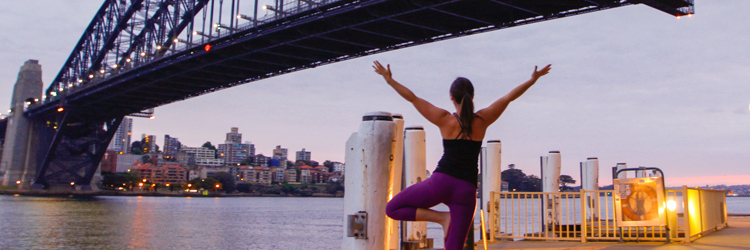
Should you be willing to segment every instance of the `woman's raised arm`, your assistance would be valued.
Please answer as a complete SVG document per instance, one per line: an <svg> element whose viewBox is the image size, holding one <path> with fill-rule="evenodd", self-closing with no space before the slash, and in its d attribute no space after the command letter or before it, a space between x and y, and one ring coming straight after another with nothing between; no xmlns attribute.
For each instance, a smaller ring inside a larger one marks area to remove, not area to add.
<svg viewBox="0 0 750 250"><path fill-rule="evenodd" d="M509 103L515 100L519 97L534 84L541 77L549 73L551 67L551 63L540 70L539 71L537 65L535 68L530 79L512 90L507 94L494 102L486 108L478 111L477 115L481 117L486 126L488 126L496 121L504 111L507 107Z"/></svg>
<svg viewBox="0 0 750 250"><path fill-rule="evenodd" d="M381 75L390 86L400 95L406 100L412 103L419 113L429 121L439 127L441 127L447 117L450 117L450 112L435 106L423 99L416 96L411 90L394 80L390 69L390 65L383 66L378 61L374 61L374 65L372 66L377 74Z"/></svg>

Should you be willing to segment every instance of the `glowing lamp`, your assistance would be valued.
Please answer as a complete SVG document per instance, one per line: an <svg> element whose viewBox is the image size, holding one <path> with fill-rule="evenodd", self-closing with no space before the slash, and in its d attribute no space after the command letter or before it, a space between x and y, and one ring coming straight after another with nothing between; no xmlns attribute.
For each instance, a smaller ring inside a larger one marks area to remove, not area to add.
<svg viewBox="0 0 750 250"><path fill-rule="evenodd" d="M666 206L669 211L674 211L677 207L677 205L675 201L673 200L669 200L666 202Z"/></svg>
<svg viewBox="0 0 750 250"><path fill-rule="evenodd" d="M64 108L62 107L60 107L56 110L59 112L63 112L64 110Z"/></svg>
<svg viewBox="0 0 750 250"><path fill-rule="evenodd" d="M210 50L212 46L210 44L206 44L204 47L204 49L206 52L210 51Z"/></svg>

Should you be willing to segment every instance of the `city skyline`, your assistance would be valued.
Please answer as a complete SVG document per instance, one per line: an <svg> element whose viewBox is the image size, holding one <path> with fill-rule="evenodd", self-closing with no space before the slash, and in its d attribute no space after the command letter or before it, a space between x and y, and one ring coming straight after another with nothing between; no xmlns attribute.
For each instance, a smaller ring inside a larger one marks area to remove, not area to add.
<svg viewBox="0 0 750 250"><path fill-rule="evenodd" d="M645 166L663 168L668 185L733 184L746 184L750 176L750 165L745 159L750 153L750 83L750 66L743 54L750 43L750 28L745 23L743 9L750 7L747 1L728 1L696 1L696 15L678 19L643 5L629 6L418 46L346 61L258 81L156 108L154 120L133 118L133 134L170 135L191 146L199 146L207 140L217 145L230 127L241 127L246 140L253 142L259 150L281 145L294 150L304 148L316 154L316 158L344 162L344 143L351 133L356 131L363 113L380 110L403 114L406 126L423 125L427 134L427 170L433 170L442 153L439 132L383 82L369 67L375 59L391 65L395 79L437 106L452 110L447 88L454 77L463 76L473 80L476 89L475 106L480 109L527 79L535 65L552 64L553 70L513 104L488 132L485 140L500 139L503 143L503 170L511 163L528 174L539 175L539 157L554 149L562 152L563 174L578 176L578 162L597 156L600 161L600 186L611 182L609 168L622 161L632 167ZM24 1L0 10L0 26L6 31L0 38L4 45L0 52L6 60L0 74L0 104L7 104L20 67L27 59L40 59L45 87L51 82L101 3L89 1L56 2Z"/></svg>

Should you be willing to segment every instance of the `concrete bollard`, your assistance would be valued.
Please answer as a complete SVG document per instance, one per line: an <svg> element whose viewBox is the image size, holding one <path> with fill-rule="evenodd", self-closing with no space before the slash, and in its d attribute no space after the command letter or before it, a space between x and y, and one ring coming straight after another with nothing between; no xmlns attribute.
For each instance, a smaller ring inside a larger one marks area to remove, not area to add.
<svg viewBox="0 0 750 250"><path fill-rule="evenodd" d="M599 165L598 158L592 157L588 158L586 162L581 162L581 187L586 191L598 191L599 189L598 179L599 175ZM592 211L587 213L589 221L592 217L595 221L599 219L599 210L597 202L600 196L588 195L586 197L586 205L589 211Z"/></svg>
<svg viewBox="0 0 750 250"><path fill-rule="evenodd" d="M346 193L344 199L344 236L342 240L342 249L361 250L379 249L386 250L389 242L387 231L388 230L385 209L388 197L391 169L393 158L393 140L395 125L389 112L371 112L363 116L358 132L353 134L347 141L346 156L347 170L345 174Z"/></svg>
<svg viewBox="0 0 750 250"><path fill-rule="evenodd" d="M424 129L420 126L413 126L405 129L404 146L404 180L405 188L418 183L426 179L426 138ZM405 234L403 240L409 242L418 242L419 248L423 248L427 247L427 229L426 222L415 222L407 221L404 228Z"/></svg>
<svg viewBox="0 0 750 250"><path fill-rule="evenodd" d="M489 215L491 211L499 207L498 201L492 200L490 192L501 193L501 186L502 182L501 178L502 168L501 157L502 153L501 147L502 145L500 140L492 140L488 141L482 156L483 167L482 172L482 187L483 211L485 211L485 218L489 218L489 224L487 225L485 234L489 234L490 239L493 239L495 233L499 231L498 225L496 225L496 218L490 218ZM495 216L499 216L496 210Z"/></svg>
<svg viewBox="0 0 750 250"><path fill-rule="evenodd" d="M402 190L403 183L402 179L403 171L404 134L404 121L401 114L393 114L392 117L395 124L395 128L393 140L393 158L390 179L388 202L389 201ZM389 239L388 248L392 250L399 250L400 238L399 236L400 232L399 228L400 223L390 218L387 218L389 226Z"/></svg>
<svg viewBox="0 0 750 250"><path fill-rule="evenodd" d="M543 192L548 193L558 193L560 185L561 156L559 151L549 151L549 156L543 156L541 162L542 167L541 172L542 176ZM560 224L560 215L561 213L560 200L559 196L547 194L544 201L544 215L545 230L551 228L551 226L558 225Z"/></svg>

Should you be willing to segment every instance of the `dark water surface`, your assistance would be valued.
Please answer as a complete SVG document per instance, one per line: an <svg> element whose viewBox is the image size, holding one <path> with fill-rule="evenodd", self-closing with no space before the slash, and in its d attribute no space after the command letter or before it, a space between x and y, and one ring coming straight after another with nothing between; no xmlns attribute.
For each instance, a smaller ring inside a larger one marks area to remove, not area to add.
<svg viewBox="0 0 750 250"><path fill-rule="evenodd" d="M343 198L195 198L173 197L102 197L86 199L12 196L0 196L0 249L274 249L341 249Z"/></svg>
<svg viewBox="0 0 750 250"><path fill-rule="evenodd" d="M285 198L264 197L210 198L162 197L101 197L86 199L18 196L0 196L0 249L251 249L268 250L291 249L341 249L343 208L343 198ZM750 213L750 197L727 197L727 209L728 213ZM442 247L442 229L438 224L428 223L428 238L435 238L435 247ZM440 205L435 209L445 211L447 207ZM474 240L481 240L476 232ZM479 226L478 215L474 226Z"/></svg>

